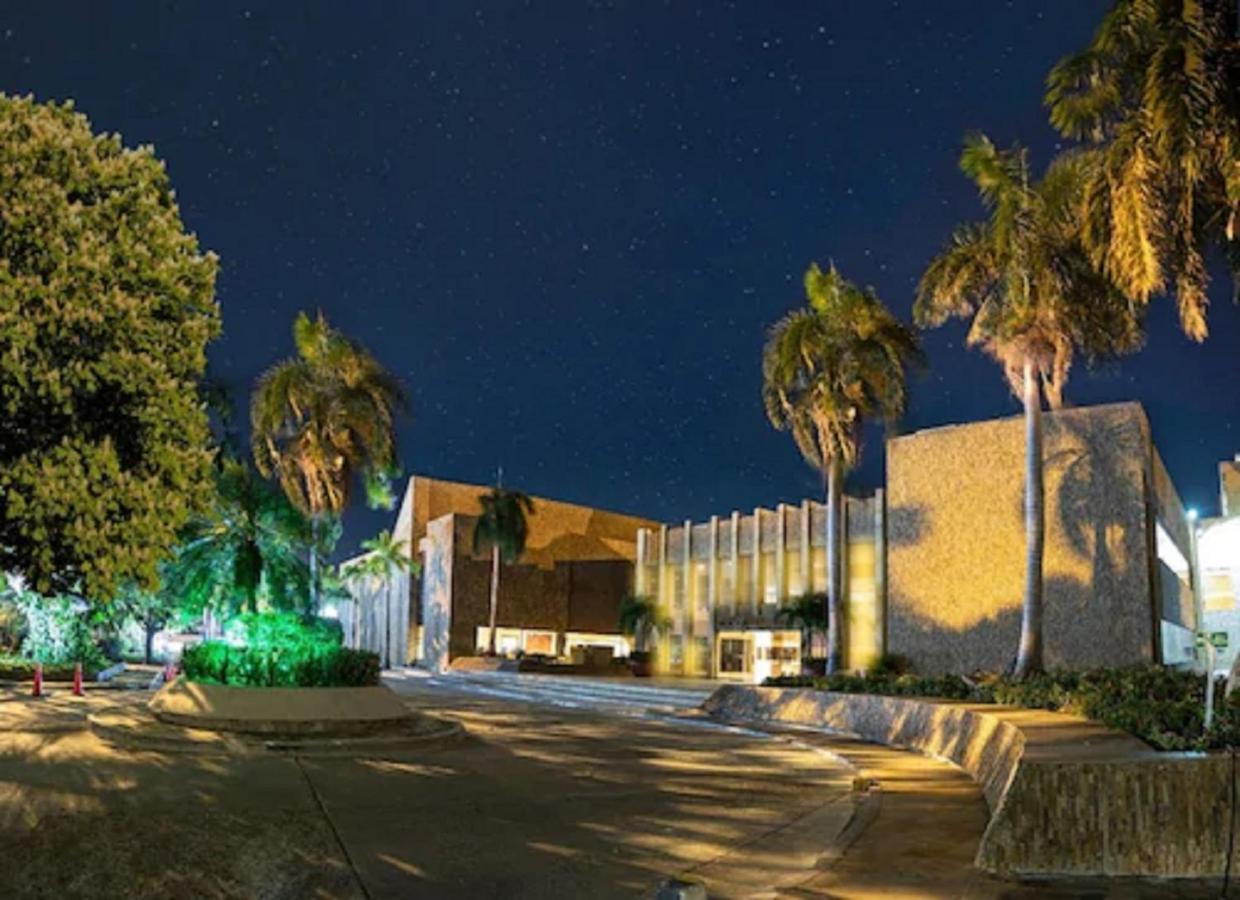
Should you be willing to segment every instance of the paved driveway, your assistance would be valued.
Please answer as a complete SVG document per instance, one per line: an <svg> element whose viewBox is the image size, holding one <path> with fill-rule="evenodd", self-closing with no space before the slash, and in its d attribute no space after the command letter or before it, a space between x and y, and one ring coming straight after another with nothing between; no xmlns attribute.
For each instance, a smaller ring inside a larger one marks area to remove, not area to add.
<svg viewBox="0 0 1240 900"><path fill-rule="evenodd" d="M709 883L712 896L740 896L781 883L803 882L817 853L851 816L851 770L836 757L793 741L686 723L669 717L676 705L700 697L700 687L466 679L394 678L392 684L411 704L465 723L468 736L454 743L375 757L337 758L277 756L250 758L115 751L78 727L85 710L110 702L139 702L142 695L97 693L81 701L61 697L39 706L19 697L0 703L0 836L5 852L0 878L2 897L640 897L668 874L690 873ZM55 717L56 730L37 730L38 723Z"/></svg>

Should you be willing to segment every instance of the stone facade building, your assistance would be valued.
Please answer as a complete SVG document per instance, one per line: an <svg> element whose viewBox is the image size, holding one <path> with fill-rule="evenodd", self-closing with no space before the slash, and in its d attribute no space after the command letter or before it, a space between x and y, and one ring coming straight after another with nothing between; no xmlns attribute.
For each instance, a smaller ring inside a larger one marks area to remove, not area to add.
<svg viewBox="0 0 1240 900"><path fill-rule="evenodd" d="M1044 416L1045 550L1044 558L1045 662L1048 668L1083 668L1153 661L1192 663L1196 612L1189 561L1193 557L1190 523L1151 439L1149 423L1139 403L1122 403L1057 411ZM1021 416L925 430L890 440L887 445L887 648L911 659L920 672L1001 670L1011 663L1018 642L1025 570L1024 493L1024 426Z"/></svg>
<svg viewBox="0 0 1240 900"><path fill-rule="evenodd" d="M847 498L844 565L844 667L863 669L884 652L904 656L918 672L1001 671L1011 664L1018 643L1025 571L1023 418L1017 417L927 429L887 441L887 487L870 499ZM1151 439L1149 424L1140 404L1124 403L1049 412L1044 417L1045 549L1044 554L1045 662L1048 667L1084 668L1156 661L1182 665L1194 664L1194 634L1198 617L1189 560L1193 558L1190 523ZM671 624L659 640L659 669L671 673L751 680L800 670L803 640L795 625L779 611L800 593L825 590L825 510L821 503L807 502L644 531L638 537L637 587L658 599Z"/></svg>
<svg viewBox="0 0 1240 900"><path fill-rule="evenodd" d="M376 650L387 666L416 663L441 671L455 658L472 655L488 645L490 557L472 554L472 531L481 507L478 499L491 488L415 475L409 479L392 535L411 549L421 568L413 577L396 579L392 584L354 586L355 602L340 612L350 644ZM648 520L534 496L525 554L515 563L502 568L497 621L497 650L507 654L566 654L576 645L609 645L621 656L629 648L617 625L622 596L631 591L638 530L655 524Z"/></svg>
<svg viewBox="0 0 1240 900"><path fill-rule="evenodd" d="M824 504L806 499L799 504L712 517L708 522L644 530L638 533L637 592L655 597L671 624L659 636L655 665L663 673L755 681L771 675L799 673L805 650L801 626L780 612L794 597L826 590L826 513ZM881 491L869 499L845 497L846 551L842 558L846 616L844 638L846 666L865 667L881 651L883 622L881 606L884 545L884 505Z"/></svg>

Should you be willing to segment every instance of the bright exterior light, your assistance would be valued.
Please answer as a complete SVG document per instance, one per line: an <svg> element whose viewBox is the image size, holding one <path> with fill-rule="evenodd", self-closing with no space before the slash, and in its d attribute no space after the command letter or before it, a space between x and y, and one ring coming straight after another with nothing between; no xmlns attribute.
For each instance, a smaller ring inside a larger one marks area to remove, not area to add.
<svg viewBox="0 0 1240 900"><path fill-rule="evenodd" d="M1186 513L1187 519L1191 522L1195 522L1198 518L1198 510L1195 508L1189 508Z"/></svg>

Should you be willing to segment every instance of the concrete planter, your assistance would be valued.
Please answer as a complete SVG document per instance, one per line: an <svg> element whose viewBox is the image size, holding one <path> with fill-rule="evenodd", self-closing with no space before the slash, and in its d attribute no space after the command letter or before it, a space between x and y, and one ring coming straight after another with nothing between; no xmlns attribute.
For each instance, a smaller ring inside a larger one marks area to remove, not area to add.
<svg viewBox="0 0 1240 900"><path fill-rule="evenodd" d="M954 762L979 784L992 813L977 854L977 866L996 873L1036 876L1131 876L1177 878L1218 878L1226 863L1233 773L1227 754L1159 753L1131 736L1070 715L990 705L782 688L727 686L716 691L704 704L706 711L722 719L771 721L814 726L858 736L867 741L910 749Z"/></svg>
<svg viewBox="0 0 1240 900"><path fill-rule="evenodd" d="M372 735L408 726L415 716L388 687L292 688L241 687L192 682L180 677L163 687L147 704L155 718L166 723L191 728L278 737L303 736L331 737Z"/></svg>

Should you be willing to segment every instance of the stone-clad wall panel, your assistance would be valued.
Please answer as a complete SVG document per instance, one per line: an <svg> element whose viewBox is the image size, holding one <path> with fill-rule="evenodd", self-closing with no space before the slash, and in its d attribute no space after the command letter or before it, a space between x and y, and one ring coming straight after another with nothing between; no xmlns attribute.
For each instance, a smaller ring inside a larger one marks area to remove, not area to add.
<svg viewBox="0 0 1240 900"><path fill-rule="evenodd" d="M932 429L892 439L888 444L887 534L888 650L910 657L921 672L999 670L1009 665L1017 647L1025 571L1025 540L1023 523L1024 425L1021 416L1005 419ZM1144 414L1136 403L1063 410L1045 416L1045 659L1047 666L1075 668L1129 664L1154 658L1155 634L1145 485L1150 450Z"/></svg>

